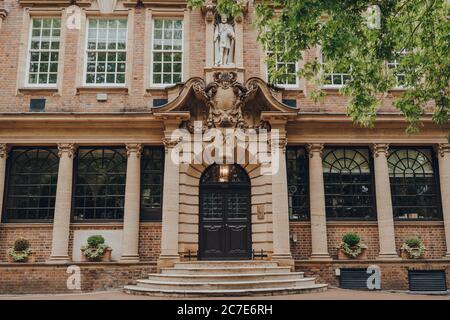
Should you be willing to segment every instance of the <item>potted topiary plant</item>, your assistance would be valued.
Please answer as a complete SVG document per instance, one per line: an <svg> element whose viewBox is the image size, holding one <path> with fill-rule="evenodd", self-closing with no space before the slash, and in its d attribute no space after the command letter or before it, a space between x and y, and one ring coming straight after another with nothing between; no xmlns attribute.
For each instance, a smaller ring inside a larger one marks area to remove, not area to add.
<svg viewBox="0 0 450 320"><path fill-rule="evenodd" d="M338 251L338 260L353 259L359 259L357 260L367 259L367 247L363 244L361 244L361 240L359 235L353 232L348 232L342 237L342 241Z"/></svg>
<svg viewBox="0 0 450 320"><path fill-rule="evenodd" d="M106 262L111 261L111 254L112 250L109 246L105 244L105 240L103 236L99 235L92 235L87 240L87 244L81 248L82 257L82 261L99 261Z"/></svg>
<svg viewBox="0 0 450 320"><path fill-rule="evenodd" d="M417 237L413 237L409 238L402 244L401 249L401 257L404 259L418 259L422 258L426 250L426 248L421 240Z"/></svg>
<svg viewBox="0 0 450 320"><path fill-rule="evenodd" d="M35 256L33 252L31 251L29 241L22 237L19 238L14 241L14 246L7 251L8 255L8 262L35 262Z"/></svg>

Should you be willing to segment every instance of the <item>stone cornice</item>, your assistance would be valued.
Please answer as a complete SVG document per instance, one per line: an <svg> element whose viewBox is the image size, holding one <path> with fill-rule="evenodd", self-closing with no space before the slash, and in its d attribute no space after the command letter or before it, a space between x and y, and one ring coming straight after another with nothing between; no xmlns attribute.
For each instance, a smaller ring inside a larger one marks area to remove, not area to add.
<svg viewBox="0 0 450 320"><path fill-rule="evenodd" d="M73 1L69 0L18 0L19 4L23 7L67 7L74 4ZM79 6L80 7L87 7L91 5L92 4L92 0L77 0L79 1L75 1L75 4Z"/></svg>

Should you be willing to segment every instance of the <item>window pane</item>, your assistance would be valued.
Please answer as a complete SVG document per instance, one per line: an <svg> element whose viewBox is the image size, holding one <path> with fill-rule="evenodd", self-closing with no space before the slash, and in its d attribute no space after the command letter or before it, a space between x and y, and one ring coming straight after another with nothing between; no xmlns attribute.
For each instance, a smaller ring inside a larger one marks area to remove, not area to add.
<svg viewBox="0 0 450 320"><path fill-rule="evenodd" d="M80 148L78 152L76 167L74 211L74 220L106 220L110 219L117 220L123 218L127 158L125 148L101 147L96 148Z"/></svg>
<svg viewBox="0 0 450 320"><path fill-rule="evenodd" d="M127 31L127 21L124 19L89 19L88 36L87 58L86 71L86 83L107 84L125 84L125 76L117 74L120 72L126 73L126 53ZM118 67L118 62L123 62Z"/></svg>
<svg viewBox="0 0 450 320"><path fill-rule="evenodd" d="M394 214L394 218L401 220L414 219L436 220L441 218L441 211L439 190L435 174L434 165L435 162L433 153L431 149L423 148L392 148L388 160L391 189L392 202Z"/></svg>
<svg viewBox="0 0 450 320"><path fill-rule="evenodd" d="M164 149L161 147L144 147L141 163L142 176L141 181L142 186L141 197L141 220L161 220L162 206L162 195L164 167Z"/></svg>
<svg viewBox="0 0 450 320"><path fill-rule="evenodd" d="M370 163L370 151L366 148L328 148L324 149L323 164L324 185L325 191L327 218L331 219L368 220L375 218L375 210L374 189Z"/></svg>
<svg viewBox="0 0 450 320"><path fill-rule="evenodd" d="M152 70L153 74L152 79L152 84L173 84L182 81L181 73L182 65L182 48L183 40L182 20L162 19L157 19L154 21L153 42L153 53ZM175 67L174 63L178 63ZM158 73L163 72L163 75ZM163 64L160 63L162 60Z"/></svg>
<svg viewBox="0 0 450 320"><path fill-rule="evenodd" d="M56 195L56 189L59 159L57 155L57 150L52 148L13 148L8 159L9 164L7 192L5 204L5 220L10 221L25 219L38 220L48 220L53 219L54 209L54 202Z"/></svg>
<svg viewBox="0 0 450 320"><path fill-rule="evenodd" d="M288 194L289 214L290 220L305 220L309 218L309 206L308 173L308 161L306 149L302 147L288 147L286 154L286 161L288 181Z"/></svg>
<svg viewBox="0 0 450 320"><path fill-rule="evenodd" d="M56 18L33 18L31 26L31 37L29 47L30 62L37 62L33 64L29 63L29 67L28 84L39 84L41 85L56 84L55 75L49 75L49 72L58 72L53 70L57 70L58 58L58 54L60 43L60 19ZM51 60L54 64L50 69L48 63Z"/></svg>

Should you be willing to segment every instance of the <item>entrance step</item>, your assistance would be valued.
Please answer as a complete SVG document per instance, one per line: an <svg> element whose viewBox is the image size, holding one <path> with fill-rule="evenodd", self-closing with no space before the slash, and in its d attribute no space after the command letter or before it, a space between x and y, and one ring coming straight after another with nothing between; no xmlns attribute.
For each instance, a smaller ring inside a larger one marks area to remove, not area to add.
<svg viewBox="0 0 450 320"><path fill-rule="evenodd" d="M189 297L200 296L232 296L288 294L323 291L327 289L327 284L316 284L314 278L306 278L302 272L291 272L290 267L279 266L277 262L271 261L195 261L191 262L177 262L173 268L163 268L159 274L149 274L147 279L138 280L136 285L125 286L124 291L131 294L158 296Z"/></svg>
<svg viewBox="0 0 450 320"><path fill-rule="evenodd" d="M270 273L266 273L240 274L210 274L206 275L198 274L193 275L191 274L183 275L185 274L149 274L148 280L158 281L173 282L199 282L222 281L238 281L261 280L281 280L298 279L302 279L304 276L302 272L278 273Z"/></svg>
<svg viewBox="0 0 450 320"><path fill-rule="evenodd" d="M213 266L209 267L207 265L200 267L184 267L166 268L162 268L161 271L162 274L185 274L189 275L196 274L201 274L206 275L214 273L215 274L224 274L257 273L263 273L267 272L274 273L289 273L292 269L289 267L276 267L256 266L236 265L228 267L224 266Z"/></svg>

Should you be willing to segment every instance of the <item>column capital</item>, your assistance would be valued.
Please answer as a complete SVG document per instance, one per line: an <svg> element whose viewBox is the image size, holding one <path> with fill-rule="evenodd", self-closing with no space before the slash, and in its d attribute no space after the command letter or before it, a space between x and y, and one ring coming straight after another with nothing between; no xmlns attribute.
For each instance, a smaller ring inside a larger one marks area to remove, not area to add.
<svg viewBox="0 0 450 320"><path fill-rule="evenodd" d="M4 158L6 159L8 155L9 147L6 143L0 143L0 158Z"/></svg>
<svg viewBox="0 0 450 320"><path fill-rule="evenodd" d="M286 148L288 139L285 137L279 137L275 139L271 139L268 141L271 149L279 149L283 151L283 154L286 150Z"/></svg>
<svg viewBox="0 0 450 320"><path fill-rule="evenodd" d="M437 150L440 157L444 157L446 153L448 157L450 154L450 143L439 143L438 146Z"/></svg>
<svg viewBox="0 0 450 320"><path fill-rule="evenodd" d="M61 143L59 144L58 145L58 156L61 158L65 152L69 156L67 157L72 158L76 151L76 145L73 143Z"/></svg>
<svg viewBox="0 0 450 320"><path fill-rule="evenodd" d="M183 140L182 137L177 138L179 139L163 138L163 141L162 139L165 148L165 152L168 153L169 149L172 149L178 146L181 141Z"/></svg>
<svg viewBox="0 0 450 320"><path fill-rule="evenodd" d="M313 157L315 153L321 158L323 153L324 145L325 144L317 143L311 143L307 145L308 154L311 159Z"/></svg>
<svg viewBox="0 0 450 320"><path fill-rule="evenodd" d="M132 144L126 144L127 158L128 156L129 158L132 153L136 153L137 158L140 158L143 149L142 144L134 143L130 143Z"/></svg>
<svg viewBox="0 0 450 320"><path fill-rule="evenodd" d="M372 146L372 150L374 157L378 157L382 152L386 157L388 156L389 144L385 143L374 143Z"/></svg>

